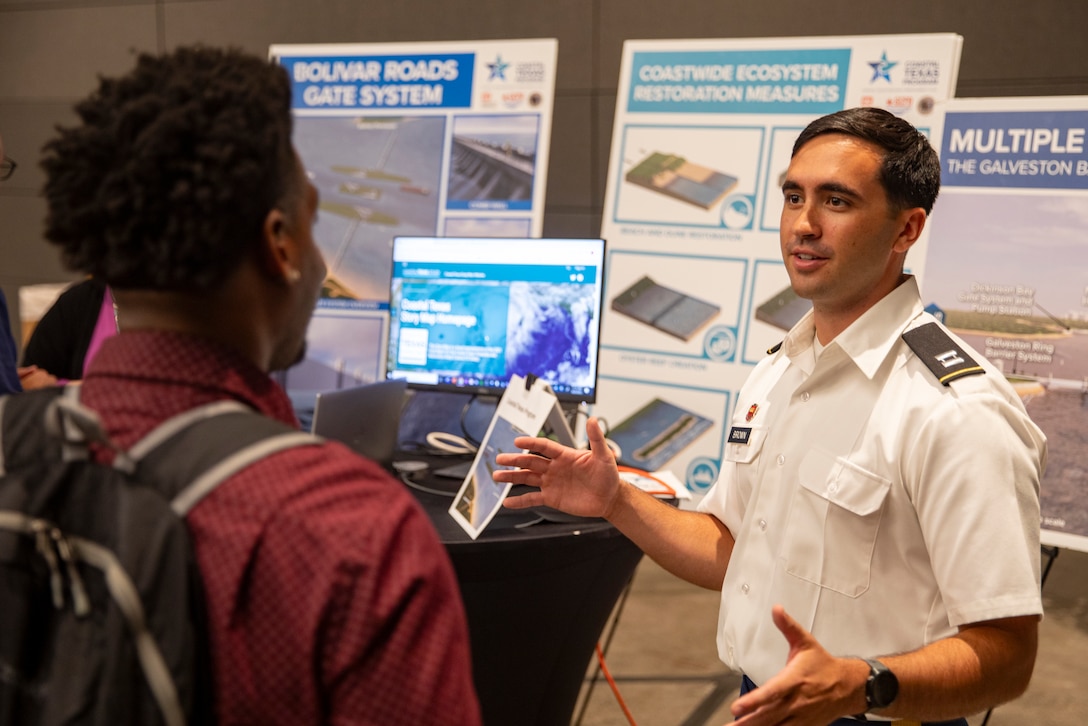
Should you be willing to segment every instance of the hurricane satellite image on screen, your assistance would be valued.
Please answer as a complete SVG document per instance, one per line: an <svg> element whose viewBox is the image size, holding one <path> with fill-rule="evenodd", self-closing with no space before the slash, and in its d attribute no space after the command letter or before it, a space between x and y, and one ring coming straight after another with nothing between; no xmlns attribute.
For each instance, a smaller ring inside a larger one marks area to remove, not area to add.
<svg viewBox="0 0 1088 726"><path fill-rule="evenodd" d="M593 285L516 282L509 286L509 309L506 353L507 375L525 375L531 373L552 383L568 385L573 388L592 387L595 381L595 372L592 367L592 353L596 346L598 322L595 318L595 291Z"/></svg>

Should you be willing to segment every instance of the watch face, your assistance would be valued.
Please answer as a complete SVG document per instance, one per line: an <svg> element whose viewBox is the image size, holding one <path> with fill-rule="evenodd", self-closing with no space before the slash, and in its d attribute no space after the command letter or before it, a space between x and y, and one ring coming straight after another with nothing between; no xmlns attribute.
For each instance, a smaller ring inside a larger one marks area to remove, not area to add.
<svg viewBox="0 0 1088 726"><path fill-rule="evenodd" d="M867 698L870 709L887 707L894 701L898 693L898 680L892 671L878 661L866 661L870 665L871 673L867 683Z"/></svg>

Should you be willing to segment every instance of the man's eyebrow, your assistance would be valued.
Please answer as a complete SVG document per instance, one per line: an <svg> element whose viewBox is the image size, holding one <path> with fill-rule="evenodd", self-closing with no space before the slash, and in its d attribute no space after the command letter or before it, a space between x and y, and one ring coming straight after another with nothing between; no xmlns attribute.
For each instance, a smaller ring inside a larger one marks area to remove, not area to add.
<svg viewBox="0 0 1088 726"><path fill-rule="evenodd" d="M816 192L836 194L858 198L861 196L857 190L838 182L827 182L819 184L816 188ZM782 184L782 192L802 190L802 186L797 182L787 178Z"/></svg>
<svg viewBox="0 0 1088 726"><path fill-rule="evenodd" d="M857 190L843 184L836 182L826 182L818 186L817 190L822 192L840 194L857 198L861 196Z"/></svg>

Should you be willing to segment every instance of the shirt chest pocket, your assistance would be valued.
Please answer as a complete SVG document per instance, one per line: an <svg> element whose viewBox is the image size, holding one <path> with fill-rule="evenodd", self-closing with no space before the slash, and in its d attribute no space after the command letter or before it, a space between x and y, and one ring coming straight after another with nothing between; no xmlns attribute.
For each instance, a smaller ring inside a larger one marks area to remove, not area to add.
<svg viewBox="0 0 1088 726"><path fill-rule="evenodd" d="M891 481L818 449L807 452L798 472L800 485L795 492L789 516L788 537L784 547L787 573L850 597L857 597L868 589L875 545Z"/></svg>
<svg viewBox="0 0 1088 726"><path fill-rule="evenodd" d="M761 451L768 432L765 427L748 427L732 425L727 435L723 457L727 461L739 464L750 464L754 462Z"/></svg>

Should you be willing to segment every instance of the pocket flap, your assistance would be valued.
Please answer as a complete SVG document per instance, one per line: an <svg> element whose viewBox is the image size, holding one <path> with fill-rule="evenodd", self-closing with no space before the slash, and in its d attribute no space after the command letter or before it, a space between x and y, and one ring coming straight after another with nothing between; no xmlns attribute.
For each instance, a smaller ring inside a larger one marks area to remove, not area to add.
<svg viewBox="0 0 1088 726"><path fill-rule="evenodd" d="M723 456L726 461L742 464L751 463L758 455L762 448L767 436L767 429L763 427L748 427L732 425L727 433L725 449Z"/></svg>
<svg viewBox="0 0 1088 726"><path fill-rule="evenodd" d="M844 509L860 516L867 516L879 510L891 488L891 481L859 467L840 457L833 458L825 452L813 449L807 453L800 469L801 484L811 492Z"/></svg>

